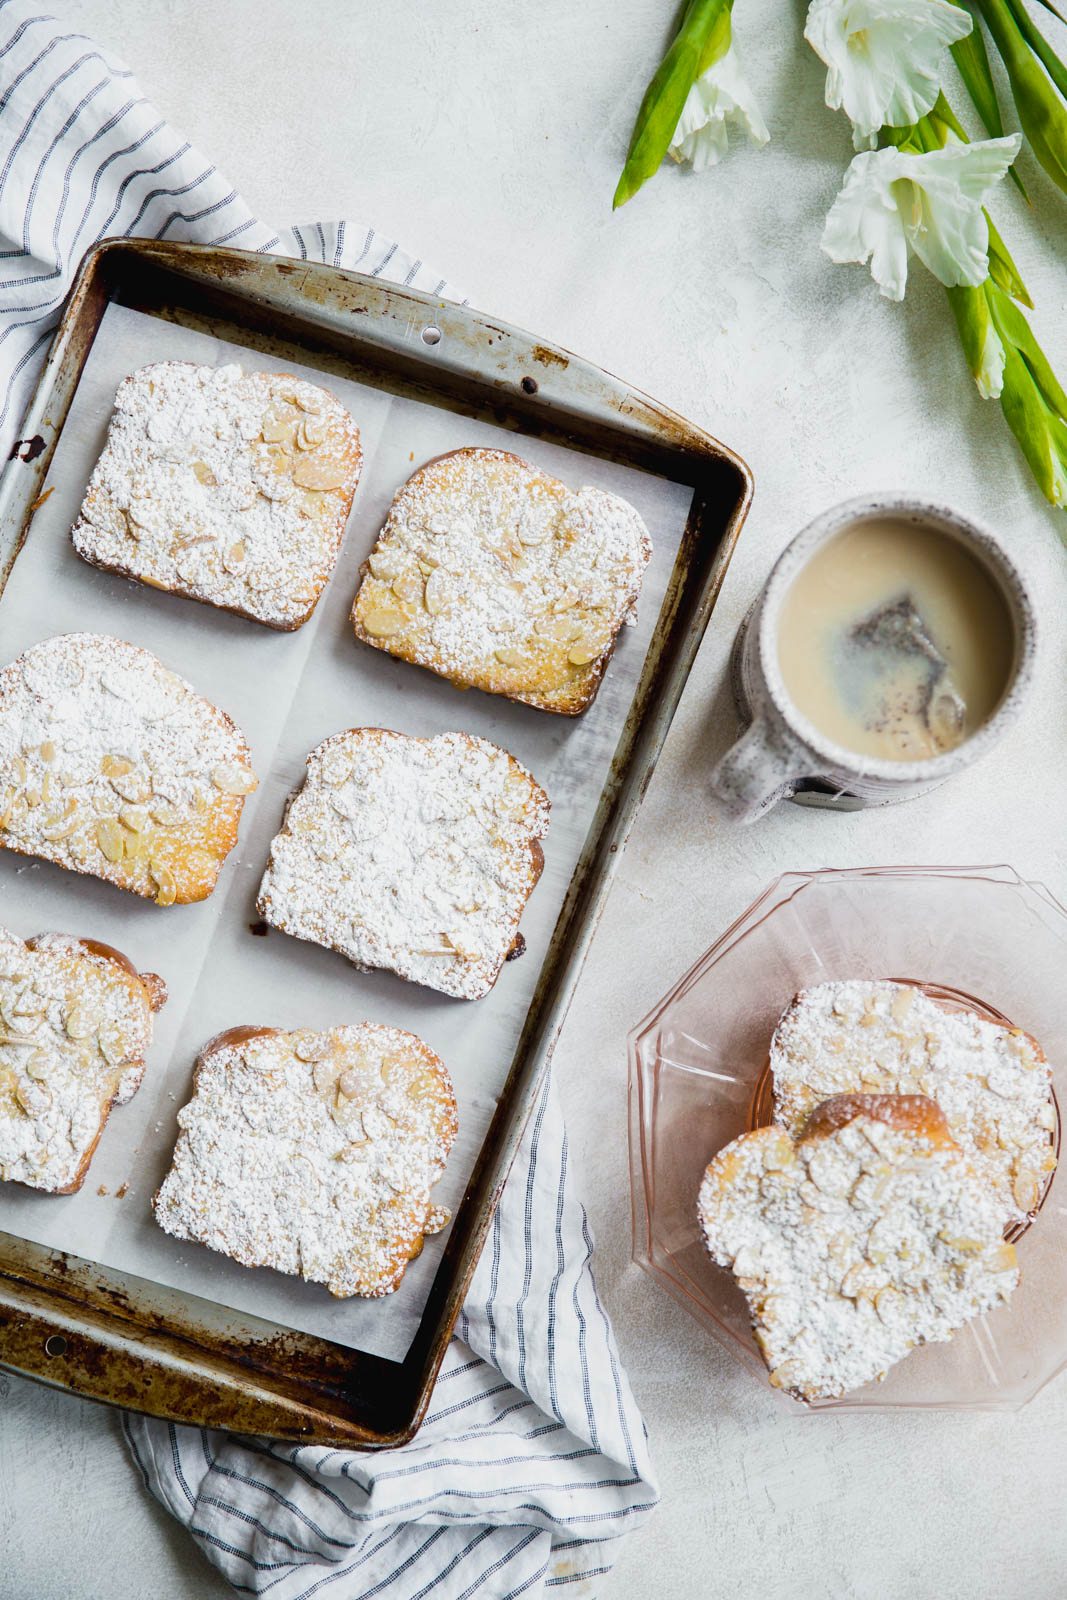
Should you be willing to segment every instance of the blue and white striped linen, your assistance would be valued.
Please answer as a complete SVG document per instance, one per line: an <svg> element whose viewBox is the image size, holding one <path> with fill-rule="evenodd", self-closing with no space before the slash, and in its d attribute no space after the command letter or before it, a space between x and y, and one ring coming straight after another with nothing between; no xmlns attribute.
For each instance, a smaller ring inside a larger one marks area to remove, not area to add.
<svg viewBox="0 0 1067 1600"><path fill-rule="evenodd" d="M564 1123L553 1087L547 1082L520 1150L425 1422L410 1446L378 1455L281 1446L129 1415L125 1432L149 1490L181 1521L239 1593L270 1594L272 1599L401 1600L495 1600L561 1589L589 1596L611 1568L621 1536L644 1521L657 1500L647 1441L591 1271L592 1240L569 1167ZM225 178L159 117L127 70L83 35L21 0L0 0L0 447L6 460L73 272L88 245L109 234L193 240L327 261L456 298L446 282L371 228L343 222L273 230L256 219Z"/></svg>

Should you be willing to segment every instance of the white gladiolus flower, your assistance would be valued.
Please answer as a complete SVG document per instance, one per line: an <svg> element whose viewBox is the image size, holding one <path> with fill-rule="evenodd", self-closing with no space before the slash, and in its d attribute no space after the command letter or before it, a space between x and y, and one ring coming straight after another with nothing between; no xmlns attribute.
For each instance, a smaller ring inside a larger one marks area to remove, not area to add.
<svg viewBox="0 0 1067 1600"><path fill-rule="evenodd" d="M727 119L745 127L752 142L760 146L765 145L770 136L740 65L735 42L731 44L727 51L692 84L669 147L669 154L678 162L690 161L695 171L701 171L715 164L726 154L728 146Z"/></svg>
<svg viewBox="0 0 1067 1600"><path fill-rule="evenodd" d="M826 221L821 247L834 262L868 264L882 294L895 301L904 298L909 247L945 286L978 285L988 276L988 228L982 205L990 189L1005 176L1020 147L1021 135L966 144L952 143L928 153L908 153L892 147L862 153L853 159Z"/></svg>
<svg viewBox="0 0 1067 1600"><path fill-rule="evenodd" d="M947 0L811 0L804 36L828 67L825 100L830 109L844 109L853 124L855 149L871 148L881 127L910 125L931 110L938 97L944 53L948 46L971 33L972 18Z"/></svg>

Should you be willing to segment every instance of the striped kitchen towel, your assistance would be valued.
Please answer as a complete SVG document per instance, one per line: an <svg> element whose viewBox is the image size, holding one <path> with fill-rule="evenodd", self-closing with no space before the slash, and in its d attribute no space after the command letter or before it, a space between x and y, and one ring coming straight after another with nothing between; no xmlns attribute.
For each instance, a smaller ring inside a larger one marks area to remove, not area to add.
<svg viewBox="0 0 1067 1600"><path fill-rule="evenodd" d="M321 1593L340 1600L496 1599L560 1589L591 1596L612 1564L622 1536L647 1518L656 1497L646 1438L591 1271L592 1239L571 1175L561 1110L550 1081L544 1089L516 1161L424 1425L409 1447L376 1455L279 1445L128 1416L125 1431L148 1488L191 1532L209 1558L240 1592L302 1600ZM273 230L256 219L221 174L159 117L126 68L82 34L22 0L0 0L0 444L7 457L77 261L94 240L115 235L193 240L327 261L455 298L455 291L421 262L365 226L341 222Z"/></svg>

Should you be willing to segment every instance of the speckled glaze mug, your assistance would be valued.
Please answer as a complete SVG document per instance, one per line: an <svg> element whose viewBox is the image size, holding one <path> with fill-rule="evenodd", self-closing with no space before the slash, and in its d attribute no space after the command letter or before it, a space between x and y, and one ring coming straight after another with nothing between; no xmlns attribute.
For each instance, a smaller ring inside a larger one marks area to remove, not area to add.
<svg viewBox="0 0 1067 1600"><path fill-rule="evenodd" d="M853 810L908 799L929 790L981 757L1017 716L1031 684L1036 642L1034 606L1020 573L993 534L970 519L946 507L892 494L862 497L834 507L811 522L783 552L737 636L732 662L735 696L748 728L715 767L711 784L726 811L742 823L755 820L781 800L841 810ZM831 740L802 715L790 699L779 665L777 631L783 601L794 579L819 548L836 535L861 522L888 517L926 526L959 542L993 579L1004 601L1014 634L1014 657L1004 693L993 715L958 746L937 756L917 761L889 761L861 755Z"/></svg>

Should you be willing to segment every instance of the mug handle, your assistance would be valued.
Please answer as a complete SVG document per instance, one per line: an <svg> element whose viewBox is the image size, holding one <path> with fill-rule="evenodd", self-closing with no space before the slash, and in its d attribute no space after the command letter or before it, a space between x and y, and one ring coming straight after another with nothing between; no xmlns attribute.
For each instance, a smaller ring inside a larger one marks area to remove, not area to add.
<svg viewBox="0 0 1067 1600"><path fill-rule="evenodd" d="M719 761L712 774L711 785L726 811L734 820L746 824L757 820L776 803L790 794L794 783L805 775L804 749L792 739L788 733L775 727L762 716L757 716L745 732Z"/></svg>

